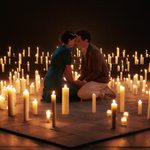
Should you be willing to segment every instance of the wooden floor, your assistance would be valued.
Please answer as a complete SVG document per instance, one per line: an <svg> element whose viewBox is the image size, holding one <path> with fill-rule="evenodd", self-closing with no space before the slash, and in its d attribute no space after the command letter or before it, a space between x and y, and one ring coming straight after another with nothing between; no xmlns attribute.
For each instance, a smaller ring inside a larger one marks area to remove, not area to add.
<svg viewBox="0 0 150 150"><path fill-rule="evenodd" d="M111 129L111 119L106 116L107 109L110 109L111 101L105 100L101 100L97 101L97 112L92 114L91 107L91 101L74 102L70 103L70 115L61 115L61 104L57 102L57 121L56 128L52 130L51 127L51 123L46 123L45 112L46 110L51 108L50 103L44 103L40 102L41 96L41 92L35 94L30 96L30 103L36 97L39 101L39 114L36 116L32 114L32 111L30 111L30 121L26 122L23 121L23 102L21 94L17 95L17 115L14 117L8 117L7 110L0 110L1 117L0 122L0 130L2 135L6 136L11 137L10 133L16 135L15 139L19 138L27 140L23 138L33 139L30 142L35 140L39 142L40 147L42 143L46 143L50 145L50 147L57 148L78 148L86 149L94 146L96 149L96 145L103 145L104 141L108 142L120 139L129 138L133 136L136 132L138 135L145 134L145 131L149 132L150 128L150 120L147 120L147 100L148 96L141 97L141 92L137 95L132 94L126 87L126 95L125 110L129 112L129 117L127 126L122 126L120 120L122 113L120 113L118 108L117 115L117 123L115 131ZM143 105L143 111L142 115L137 115L137 101L142 97ZM119 105L119 94L116 99ZM40 90L42 92L42 86ZM6 132L10 134L8 136ZM135 147L137 145L134 143Z"/></svg>

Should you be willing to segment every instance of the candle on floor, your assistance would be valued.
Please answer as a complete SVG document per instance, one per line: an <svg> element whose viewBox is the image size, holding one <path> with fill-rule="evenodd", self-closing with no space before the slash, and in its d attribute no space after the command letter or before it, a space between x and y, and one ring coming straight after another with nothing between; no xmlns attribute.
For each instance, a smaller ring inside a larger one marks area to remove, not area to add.
<svg viewBox="0 0 150 150"><path fill-rule="evenodd" d="M24 121L28 121L29 119L29 93L27 89L25 89L23 93L23 97L24 111Z"/></svg>
<svg viewBox="0 0 150 150"><path fill-rule="evenodd" d="M124 112L123 114L124 118L125 116L128 120L129 114L128 112Z"/></svg>
<svg viewBox="0 0 150 150"><path fill-rule="evenodd" d="M52 128L55 128L56 126L56 98L55 91L53 91L51 95L51 99L52 113Z"/></svg>
<svg viewBox="0 0 150 150"><path fill-rule="evenodd" d="M125 87L124 86L120 86L120 112L124 112L125 104Z"/></svg>
<svg viewBox="0 0 150 150"><path fill-rule="evenodd" d="M106 114L107 112L107 117L111 117L112 115L112 111L111 110L107 110Z"/></svg>
<svg viewBox="0 0 150 150"><path fill-rule="evenodd" d="M121 125L126 126L127 124L127 118L126 117L122 117L121 120Z"/></svg>
<svg viewBox="0 0 150 150"><path fill-rule="evenodd" d="M140 99L138 102L138 115L141 115L142 113L142 101Z"/></svg>
<svg viewBox="0 0 150 150"><path fill-rule="evenodd" d="M50 123L51 119L51 111L50 110L46 110L46 119L47 123Z"/></svg>
<svg viewBox="0 0 150 150"><path fill-rule="evenodd" d="M38 103L37 99L34 99L32 102L32 106L33 114L36 115L38 114Z"/></svg>
<svg viewBox="0 0 150 150"><path fill-rule="evenodd" d="M68 89L67 85L64 85L63 89L62 87L62 114L64 115L69 114L69 87Z"/></svg>
<svg viewBox="0 0 150 150"><path fill-rule="evenodd" d="M96 94L94 92L92 95L92 113L96 113Z"/></svg>
<svg viewBox="0 0 150 150"><path fill-rule="evenodd" d="M147 119L150 119L150 90L149 88L148 97L148 108L147 115Z"/></svg>
<svg viewBox="0 0 150 150"><path fill-rule="evenodd" d="M117 104L115 100L113 100L113 102L111 104L112 118L112 129L115 129L116 127L116 114L117 108Z"/></svg>
<svg viewBox="0 0 150 150"><path fill-rule="evenodd" d="M5 99L1 94L0 96L0 109L4 109L4 105Z"/></svg>

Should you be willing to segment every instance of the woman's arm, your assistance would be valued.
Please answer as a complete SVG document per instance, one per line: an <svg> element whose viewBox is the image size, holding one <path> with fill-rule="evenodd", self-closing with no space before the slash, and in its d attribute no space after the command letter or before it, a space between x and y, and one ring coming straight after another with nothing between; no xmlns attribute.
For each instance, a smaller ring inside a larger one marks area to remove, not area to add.
<svg viewBox="0 0 150 150"><path fill-rule="evenodd" d="M71 65L66 65L65 72L64 70L64 75L67 81L72 82L74 82L73 78L72 73Z"/></svg>

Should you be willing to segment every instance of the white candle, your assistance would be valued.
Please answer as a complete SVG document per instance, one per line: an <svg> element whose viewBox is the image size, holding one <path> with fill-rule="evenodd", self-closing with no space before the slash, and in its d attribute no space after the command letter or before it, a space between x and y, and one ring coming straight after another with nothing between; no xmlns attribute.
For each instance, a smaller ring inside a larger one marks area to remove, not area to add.
<svg viewBox="0 0 150 150"><path fill-rule="evenodd" d="M11 87L13 86L8 86L7 91L8 89L8 116L15 116L16 114L16 107L15 109L16 103L16 92L15 88Z"/></svg>
<svg viewBox="0 0 150 150"><path fill-rule="evenodd" d="M27 71L30 72L30 64L28 60L27 65Z"/></svg>
<svg viewBox="0 0 150 150"><path fill-rule="evenodd" d="M28 47L28 57L30 57L30 47Z"/></svg>
<svg viewBox="0 0 150 150"><path fill-rule="evenodd" d="M112 118L112 129L115 129L116 127L116 114L117 108L117 104L115 100L113 100L113 102L111 104Z"/></svg>
<svg viewBox="0 0 150 150"><path fill-rule="evenodd" d="M25 90L24 90L23 94L24 108L24 121L28 121L29 119L29 93L27 89Z"/></svg>
<svg viewBox="0 0 150 150"><path fill-rule="evenodd" d="M148 108L147 115L147 119L150 119L150 90L149 88L148 97Z"/></svg>
<svg viewBox="0 0 150 150"><path fill-rule="evenodd" d="M142 113L142 101L140 99L138 102L138 115L141 115Z"/></svg>
<svg viewBox="0 0 150 150"><path fill-rule="evenodd" d="M123 115L125 117L128 119L129 115L129 112L124 112Z"/></svg>
<svg viewBox="0 0 150 150"><path fill-rule="evenodd" d="M5 99L1 94L0 96L0 109L4 109L5 107Z"/></svg>
<svg viewBox="0 0 150 150"><path fill-rule="evenodd" d="M120 86L120 112L124 112L125 104L125 87L124 86Z"/></svg>
<svg viewBox="0 0 150 150"><path fill-rule="evenodd" d="M5 72L5 64L3 62L1 65L2 70L1 68L2 72Z"/></svg>
<svg viewBox="0 0 150 150"><path fill-rule="evenodd" d="M92 112L95 113L96 113L96 94L94 92L92 95Z"/></svg>
<svg viewBox="0 0 150 150"><path fill-rule="evenodd" d="M107 112L107 117L111 117L112 113L112 111L111 110L107 110L106 114Z"/></svg>
<svg viewBox="0 0 150 150"><path fill-rule="evenodd" d="M62 114L64 115L69 114L69 87L68 89L67 85L64 85L63 89L62 87Z"/></svg>
<svg viewBox="0 0 150 150"><path fill-rule="evenodd" d="M38 114L38 103L37 99L34 99L32 102L32 106L33 114L36 115Z"/></svg>
<svg viewBox="0 0 150 150"><path fill-rule="evenodd" d="M145 69L145 81L147 81L147 69Z"/></svg>
<svg viewBox="0 0 150 150"><path fill-rule="evenodd" d="M51 111L50 110L46 110L46 119L47 123L50 123L51 117Z"/></svg>
<svg viewBox="0 0 150 150"><path fill-rule="evenodd" d="M35 92L35 87L33 81L30 86L30 94L34 94Z"/></svg>
<svg viewBox="0 0 150 150"><path fill-rule="evenodd" d="M121 125L126 126L127 124L127 118L126 117L122 117L121 120Z"/></svg>
<svg viewBox="0 0 150 150"><path fill-rule="evenodd" d="M55 91L53 91L51 95L51 99L52 111L52 127L55 128L56 126L56 98Z"/></svg>

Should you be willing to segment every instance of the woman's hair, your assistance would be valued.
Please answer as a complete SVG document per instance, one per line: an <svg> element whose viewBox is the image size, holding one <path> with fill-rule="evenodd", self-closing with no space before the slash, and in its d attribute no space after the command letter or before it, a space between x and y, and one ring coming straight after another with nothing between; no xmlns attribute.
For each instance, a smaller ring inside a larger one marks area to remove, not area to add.
<svg viewBox="0 0 150 150"><path fill-rule="evenodd" d="M66 31L61 35L60 39L61 43L68 44L69 39L71 39L71 40L75 38L77 36L71 31Z"/></svg>
<svg viewBox="0 0 150 150"><path fill-rule="evenodd" d="M76 33L79 37L80 35L82 40L86 40L87 39L90 44L91 38L91 36L89 32L85 30L81 30Z"/></svg>

